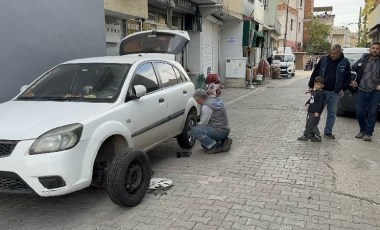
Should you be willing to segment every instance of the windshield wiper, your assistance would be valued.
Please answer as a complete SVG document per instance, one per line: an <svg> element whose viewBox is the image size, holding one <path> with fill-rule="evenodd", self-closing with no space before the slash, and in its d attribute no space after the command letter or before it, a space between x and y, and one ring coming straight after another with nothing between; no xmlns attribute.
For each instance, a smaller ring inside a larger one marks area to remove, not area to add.
<svg viewBox="0 0 380 230"><path fill-rule="evenodd" d="M77 96L49 96L35 97L37 96L32 97L28 97L24 96L25 97L18 97L18 99L23 100L38 100L55 101L71 101L78 100L83 99Z"/></svg>

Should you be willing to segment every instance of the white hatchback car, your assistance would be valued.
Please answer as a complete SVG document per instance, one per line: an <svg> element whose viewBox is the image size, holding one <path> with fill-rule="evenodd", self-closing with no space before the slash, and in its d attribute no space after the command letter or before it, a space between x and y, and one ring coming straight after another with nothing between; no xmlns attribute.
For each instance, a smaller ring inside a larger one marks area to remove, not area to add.
<svg viewBox="0 0 380 230"><path fill-rule="evenodd" d="M69 61L52 68L23 89L21 93L10 101L0 104L0 193L35 193L41 196L55 196L70 193L93 185L106 188L111 199L115 204L122 206L135 206L142 200L149 186L151 175L150 162L145 152L171 138L176 137L179 145L183 148L191 148L195 141L190 134L190 128L196 125L197 117L197 105L192 96L195 88L182 66L174 60L177 53L181 52L190 39L186 31L146 31L127 36L121 43L120 52L123 56L111 56L81 59Z"/></svg>

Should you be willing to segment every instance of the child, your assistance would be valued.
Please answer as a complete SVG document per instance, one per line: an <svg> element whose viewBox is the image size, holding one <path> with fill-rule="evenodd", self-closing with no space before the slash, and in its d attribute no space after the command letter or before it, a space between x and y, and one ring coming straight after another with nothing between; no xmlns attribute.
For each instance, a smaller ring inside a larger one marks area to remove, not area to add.
<svg viewBox="0 0 380 230"><path fill-rule="evenodd" d="M305 105L308 111L305 130L302 136L297 139L301 141L306 141L310 138L312 142L320 142L322 141L318 127L319 120L322 112L324 108L326 99L326 94L322 89L324 86L324 79L320 76L315 78L314 84L314 88L312 92L310 92L311 96Z"/></svg>

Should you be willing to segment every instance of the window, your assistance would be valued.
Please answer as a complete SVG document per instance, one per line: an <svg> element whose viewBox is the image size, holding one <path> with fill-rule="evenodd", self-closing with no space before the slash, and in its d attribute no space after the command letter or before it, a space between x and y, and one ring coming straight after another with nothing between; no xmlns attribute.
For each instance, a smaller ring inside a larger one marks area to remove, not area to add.
<svg viewBox="0 0 380 230"><path fill-rule="evenodd" d="M162 87L168 87L177 84L178 82L176 75L173 68L170 64L164 63L155 63L155 67L156 66L161 79L162 85Z"/></svg>
<svg viewBox="0 0 380 230"><path fill-rule="evenodd" d="M302 7L303 5L303 0L300 0L300 5L298 6Z"/></svg>
<svg viewBox="0 0 380 230"><path fill-rule="evenodd" d="M183 74L181 74L179 70L175 67L173 67L173 68L178 80L184 82L188 81L187 80Z"/></svg>
<svg viewBox="0 0 380 230"><path fill-rule="evenodd" d="M147 93L149 93L158 89L159 89L159 87L156 74L151 63L146 63L138 67L138 68L133 78L131 85L132 87L136 85L142 85L146 87L147 91Z"/></svg>
<svg viewBox="0 0 380 230"><path fill-rule="evenodd" d="M293 31L293 19L291 19L290 28L291 31Z"/></svg>
<svg viewBox="0 0 380 230"><path fill-rule="evenodd" d="M298 30L300 33L301 29L301 23L299 21L298 26Z"/></svg>

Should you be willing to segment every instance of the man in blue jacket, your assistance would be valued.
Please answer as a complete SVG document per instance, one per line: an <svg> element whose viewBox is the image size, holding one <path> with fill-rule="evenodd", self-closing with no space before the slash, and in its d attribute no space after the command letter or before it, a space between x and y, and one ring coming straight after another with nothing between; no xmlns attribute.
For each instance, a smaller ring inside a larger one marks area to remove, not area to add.
<svg viewBox="0 0 380 230"><path fill-rule="evenodd" d="M376 42L371 45L370 50L370 54L368 54L359 59L354 65L353 63L352 70L357 73L357 78L351 82L351 86L358 89L356 100L356 108L357 116L360 128L359 133L354 137L358 138L362 138L366 141L371 141L371 137L373 133L376 122L377 115L380 98L380 43Z"/></svg>
<svg viewBox="0 0 380 230"><path fill-rule="evenodd" d="M317 76L322 76L325 80L324 89L327 97L326 101L327 111L327 116L326 123L324 131L324 137L331 139L335 139L335 137L332 133L333 127L335 123L337 106L339 99L343 94L345 90L349 88L350 84L351 77L351 73L350 64L347 58L345 58L342 52L342 49L340 45L333 45L329 51L329 55L321 57L314 70L311 76L308 84L310 93L314 86L314 81Z"/></svg>

